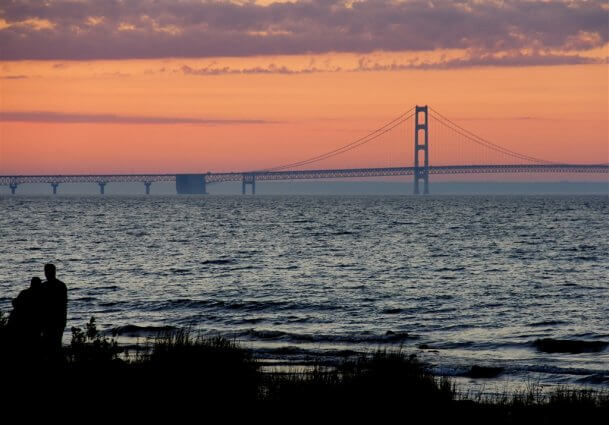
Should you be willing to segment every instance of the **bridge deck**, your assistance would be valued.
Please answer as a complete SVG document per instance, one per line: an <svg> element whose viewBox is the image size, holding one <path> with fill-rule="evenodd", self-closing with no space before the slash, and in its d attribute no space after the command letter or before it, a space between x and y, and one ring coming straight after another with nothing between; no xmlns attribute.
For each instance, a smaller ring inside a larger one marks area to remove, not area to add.
<svg viewBox="0 0 609 425"><path fill-rule="evenodd" d="M388 168L366 168L344 169L281 171L265 171L206 173L205 178L206 183L211 183L233 181L242 181L245 175L249 176L254 175L257 181L285 180L342 178L397 176L406 176L414 174L415 167L390 167ZM559 164L525 165L511 164L513 165L463 165L429 166L429 175L487 174L510 173L590 173L609 174L609 164ZM68 183L131 182L173 182L176 178L174 174L100 174L98 175L8 175L0 176L0 185L15 185L27 183Z"/></svg>

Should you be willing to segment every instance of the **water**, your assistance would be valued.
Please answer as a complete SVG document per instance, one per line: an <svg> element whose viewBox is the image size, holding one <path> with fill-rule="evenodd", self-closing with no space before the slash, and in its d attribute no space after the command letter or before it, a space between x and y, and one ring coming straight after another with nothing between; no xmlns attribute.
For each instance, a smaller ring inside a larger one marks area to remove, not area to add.
<svg viewBox="0 0 609 425"><path fill-rule="evenodd" d="M9 311L11 300L33 275L41 276L44 262L55 262L69 292L68 326L82 326L93 315L105 331L121 326L123 342L144 337L167 327L191 327L209 335L224 335L237 339L271 363L302 362L312 359L332 360L345 353L367 351L389 346L418 354L436 373L459 377L473 365L502 366L506 371L493 381L459 379L467 385L508 385L530 382L609 387L609 349L595 353L569 354L539 352L531 342L543 338L609 341L609 198L605 196L575 196L341 197L337 196L243 197L33 197L1 197L0 310Z"/></svg>

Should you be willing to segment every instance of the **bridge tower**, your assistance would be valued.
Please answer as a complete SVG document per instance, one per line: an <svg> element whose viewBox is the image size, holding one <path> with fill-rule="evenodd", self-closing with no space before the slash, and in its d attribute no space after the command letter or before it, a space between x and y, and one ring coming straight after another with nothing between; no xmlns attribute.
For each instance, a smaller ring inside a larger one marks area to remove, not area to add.
<svg viewBox="0 0 609 425"><path fill-rule="evenodd" d="M428 108L426 104L425 106L415 106L414 147L414 194L420 194L419 187L419 180L423 179L424 185L423 194L429 194L429 175L428 124ZM420 163L419 151L424 151L423 166Z"/></svg>

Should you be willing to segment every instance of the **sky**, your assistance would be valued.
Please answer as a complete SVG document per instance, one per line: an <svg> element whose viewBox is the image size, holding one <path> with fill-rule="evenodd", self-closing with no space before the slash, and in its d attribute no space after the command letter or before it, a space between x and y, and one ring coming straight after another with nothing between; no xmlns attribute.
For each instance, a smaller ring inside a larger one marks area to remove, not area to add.
<svg viewBox="0 0 609 425"><path fill-rule="evenodd" d="M261 170L315 156L354 141L417 105L428 105L462 127L507 149L553 162L609 163L609 5L605 0L573 1L524 0L393 1L379 0L349 1L319 0L280 1L109 0L31 1L4 0L0 4L0 174L153 173ZM413 165L412 128L405 124L361 148L307 167L318 168ZM506 161L431 123L430 132L430 163L439 165Z"/></svg>

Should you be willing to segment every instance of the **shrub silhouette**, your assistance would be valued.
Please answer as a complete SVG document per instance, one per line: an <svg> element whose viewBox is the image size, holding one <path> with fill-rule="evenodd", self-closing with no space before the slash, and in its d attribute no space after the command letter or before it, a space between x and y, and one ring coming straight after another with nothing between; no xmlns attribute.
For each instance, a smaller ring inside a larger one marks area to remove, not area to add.
<svg viewBox="0 0 609 425"><path fill-rule="evenodd" d="M81 328L75 327L71 327L72 336L71 341L67 355L68 361L75 364L94 363L106 363L112 361L119 361L118 355L124 351L119 347L115 338L108 338L100 335L95 324L95 318L92 316L88 323L86 323L84 332Z"/></svg>

